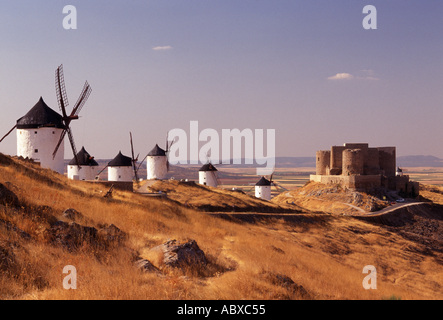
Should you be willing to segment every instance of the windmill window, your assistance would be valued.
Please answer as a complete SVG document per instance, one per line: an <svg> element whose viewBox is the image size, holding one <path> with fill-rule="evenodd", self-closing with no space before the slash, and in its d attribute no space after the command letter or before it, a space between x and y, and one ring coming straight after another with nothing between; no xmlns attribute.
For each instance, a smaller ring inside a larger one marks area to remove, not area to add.
<svg viewBox="0 0 443 320"><path fill-rule="evenodd" d="M52 131L52 134L55 134L55 131Z"/></svg>
<svg viewBox="0 0 443 320"><path fill-rule="evenodd" d="M37 134L37 131L33 132L36 134Z"/></svg>
<svg viewBox="0 0 443 320"><path fill-rule="evenodd" d="M33 150L36 152L34 153L38 153L38 149Z"/></svg>

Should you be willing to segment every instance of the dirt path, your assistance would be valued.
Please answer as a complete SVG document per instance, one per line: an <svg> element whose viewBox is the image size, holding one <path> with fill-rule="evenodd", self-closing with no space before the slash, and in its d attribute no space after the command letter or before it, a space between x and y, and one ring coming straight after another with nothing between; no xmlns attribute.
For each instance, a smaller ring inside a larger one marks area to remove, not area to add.
<svg viewBox="0 0 443 320"><path fill-rule="evenodd" d="M375 212L367 213L367 215L381 215L393 212L402 208L412 206L425 204L422 202L411 202L409 203L398 203L391 206Z"/></svg>

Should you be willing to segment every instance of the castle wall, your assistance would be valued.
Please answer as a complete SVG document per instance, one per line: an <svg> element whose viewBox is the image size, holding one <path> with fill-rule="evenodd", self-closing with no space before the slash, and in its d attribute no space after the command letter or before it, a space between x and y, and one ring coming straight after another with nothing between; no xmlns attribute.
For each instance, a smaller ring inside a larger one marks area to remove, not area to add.
<svg viewBox="0 0 443 320"><path fill-rule="evenodd" d="M394 147L378 147L379 155L379 160L380 170L382 170L386 176L395 176L396 170L396 148Z"/></svg>
<svg viewBox="0 0 443 320"><path fill-rule="evenodd" d="M368 148L368 152L366 160L365 170L365 174L371 175L378 174L380 173L379 154L378 148Z"/></svg>
<svg viewBox="0 0 443 320"><path fill-rule="evenodd" d="M319 175L325 175L329 174L330 162L331 156L331 152L328 150L324 151L317 151L316 154L316 174Z"/></svg>
<svg viewBox="0 0 443 320"><path fill-rule="evenodd" d="M348 188L352 190L364 191L368 191L374 188L377 188L381 186L381 175L354 175L346 176L342 175L336 176L331 175L327 176L323 175L311 175L310 178L311 181L326 184L338 184L344 188Z"/></svg>
<svg viewBox="0 0 443 320"><path fill-rule="evenodd" d="M361 149L347 149L343 151L342 162L342 175L346 176L355 175L364 175L364 151Z"/></svg>
<svg viewBox="0 0 443 320"><path fill-rule="evenodd" d="M330 174L333 175L338 175L342 174L342 152L347 148L343 146L332 146L331 149Z"/></svg>

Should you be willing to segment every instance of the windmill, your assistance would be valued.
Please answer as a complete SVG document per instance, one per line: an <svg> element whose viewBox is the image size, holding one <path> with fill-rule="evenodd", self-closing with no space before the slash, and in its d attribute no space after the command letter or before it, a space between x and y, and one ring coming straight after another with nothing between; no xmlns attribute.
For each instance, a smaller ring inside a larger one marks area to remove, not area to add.
<svg viewBox="0 0 443 320"><path fill-rule="evenodd" d="M166 136L166 145L165 150L160 147L156 144L154 148L149 152L143 160L147 159L147 180L153 180L157 179L161 180L165 178L170 169L169 162L169 155L170 149L174 141L168 141L168 138Z"/></svg>
<svg viewBox="0 0 443 320"><path fill-rule="evenodd" d="M132 134L130 131L130 140L131 148L132 158L132 162L134 174L135 179L137 184L139 183L139 180L137 172L138 170L136 164L138 160L139 154L135 157L133 145Z"/></svg>
<svg viewBox="0 0 443 320"><path fill-rule="evenodd" d="M209 153L209 151L206 155L206 164L203 165L199 170L199 183L203 185L207 185L213 187L217 187L220 185L220 181L218 177L217 170L214 165L213 166L210 160Z"/></svg>
<svg viewBox="0 0 443 320"><path fill-rule="evenodd" d="M66 109L69 104L67 96L66 89L63 72L63 65L61 65L56 69L55 76L55 82L57 101L60 109L62 113L63 129L58 142L53 153L53 157L54 159L61 144L64 140L65 135L68 134L69 141L73 152L75 161L78 167L80 168L79 161L77 157L77 153L72 132L70 126L69 126L72 120L76 120L79 118L78 114L84 106L92 90L90 86L87 81L85 83L80 95L71 112L68 116Z"/></svg>

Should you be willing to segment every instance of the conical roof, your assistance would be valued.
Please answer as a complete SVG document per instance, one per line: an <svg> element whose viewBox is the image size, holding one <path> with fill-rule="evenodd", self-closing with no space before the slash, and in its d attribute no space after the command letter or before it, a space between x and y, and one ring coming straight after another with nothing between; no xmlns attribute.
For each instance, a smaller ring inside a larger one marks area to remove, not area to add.
<svg viewBox="0 0 443 320"><path fill-rule="evenodd" d="M44 127L48 127L65 128L62 120L62 116L58 113L50 108L44 101L41 96L40 99L31 109L26 115L17 120L17 129L35 128Z"/></svg>
<svg viewBox="0 0 443 320"><path fill-rule="evenodd" d="M271 184L271 182L264 177L262 177L256 184L256 186L270 186Z"/></svg>
<svg viewBox="0 0 443 320"><path fill-rule="evenodd" d="M210 163L208 163L204 165L198 170L201 171L219 171Z"/></svg>
<svg viewBox="0 0 443 320"><path fill-rule="evenodd" d="M100 165L94 160L94 157L90 156L90 154L86 151L84 147L82 147L82 148L77 154L77 158L79 162L78 164L82 166L96 166ZM77 165L75 157L69 162L69 165Z"/></svg>
<svg viewBox="0 0 443 320"><path fill-rule="evenodd" d="M164 150L158 146L158 144L156 144L156 145L148 154L148 156L166 156L166 154L165 150Z"/></svg>
<svg viewBox="0 0 443 320"><path fill-rule="evenodd" d="M122 166L132 166L132 159L129 157L123 155L120 151L116 157L108 163L108 166L113 167Z"/></svg>

